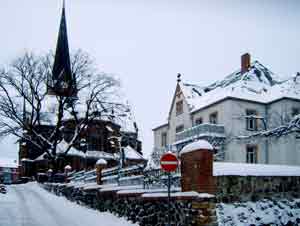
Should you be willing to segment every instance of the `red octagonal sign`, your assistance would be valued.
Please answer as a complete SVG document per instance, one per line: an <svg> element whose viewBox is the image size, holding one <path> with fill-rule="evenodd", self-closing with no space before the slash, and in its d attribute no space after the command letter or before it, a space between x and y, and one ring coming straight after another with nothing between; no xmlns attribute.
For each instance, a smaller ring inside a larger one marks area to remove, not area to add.
<svg viewBox="0 0 300 226"><path fill-rule="evenodd" d="M178 160L175 154L171 153L167 153L165 154L161 157L160 162L162 169L167 172L171 172L176 170L178 165Z"/></svg>

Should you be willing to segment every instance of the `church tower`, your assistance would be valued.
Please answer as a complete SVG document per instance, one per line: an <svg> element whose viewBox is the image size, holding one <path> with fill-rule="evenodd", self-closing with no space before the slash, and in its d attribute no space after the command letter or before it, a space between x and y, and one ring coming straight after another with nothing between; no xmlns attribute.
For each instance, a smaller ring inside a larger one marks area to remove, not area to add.
<svg viewBox="0 0 300 226"><path fill-rule="evenodd" d="M63 1L63 5L60 24L57 43L56 48L54 63L52 71L52 77L48 78L47 85L47 93L50 95L55 95L60 96L71 97L75 98L77 95L76 79L74 74L72 74L71 67L69 49L67 31L67 26L65 12L65 1Z"/></svg>

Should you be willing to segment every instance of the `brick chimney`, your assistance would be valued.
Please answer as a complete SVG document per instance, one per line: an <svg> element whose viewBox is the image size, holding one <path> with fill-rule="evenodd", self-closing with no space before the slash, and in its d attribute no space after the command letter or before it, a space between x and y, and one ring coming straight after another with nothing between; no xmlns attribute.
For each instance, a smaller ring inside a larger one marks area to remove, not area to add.
<svg viewBox="0 0 300 226"><path fill-rule="evenodd" d="M248 70L250 66L251 57L249 53L246 53L242 55L241 58L241 72L242 74L248 71Z"/></svg>

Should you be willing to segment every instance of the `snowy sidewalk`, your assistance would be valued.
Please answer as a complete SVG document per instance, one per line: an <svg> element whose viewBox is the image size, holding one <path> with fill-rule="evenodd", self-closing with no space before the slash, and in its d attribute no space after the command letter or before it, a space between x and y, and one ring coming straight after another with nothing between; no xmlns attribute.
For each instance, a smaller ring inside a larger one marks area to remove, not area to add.
<svg viewBox="0 0 300 226"><path fill-rule="evenodd" d="M58 197L44 190L35 183L27 183L27 184L7 186L8 193L6 195L0 194L0 226L83 226L134 226L135 224L129 222L124 219L115 216L109 213L102 213L76 204L69 201L62 197Z"/></svg>

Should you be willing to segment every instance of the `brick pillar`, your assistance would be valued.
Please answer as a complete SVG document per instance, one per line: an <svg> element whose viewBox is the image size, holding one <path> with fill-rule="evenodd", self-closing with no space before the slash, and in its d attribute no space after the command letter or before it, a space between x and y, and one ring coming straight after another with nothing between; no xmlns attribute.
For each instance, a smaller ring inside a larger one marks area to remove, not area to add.
<svg viewBox="0 0 300 226"><path fill-rule="evenodd" d="M69 165L67 165L64 167L65 181L66 183L70 181L68 181L68 176L72 169L73 168Z"/></svg>
<svg viewBox="0 0 300 226"><path fill-rule="evenodd" d="M96 172L97 178L96 180L97 184L100 184L98 185L102 184L101 178L102 176L102 171L107 165L107 161L103 159L99 159L96 163Z"/></svg>
<svg viewBox="0 0 300 226"><path fill-rule="evenodd" d="M215 182L213 175L213 147L207 141L203 140L199 140L184 147L180 153L181 163L181 184L183 192L188 191L196 191L202 193L207 193L214 194L216 189Z"/></svg>

